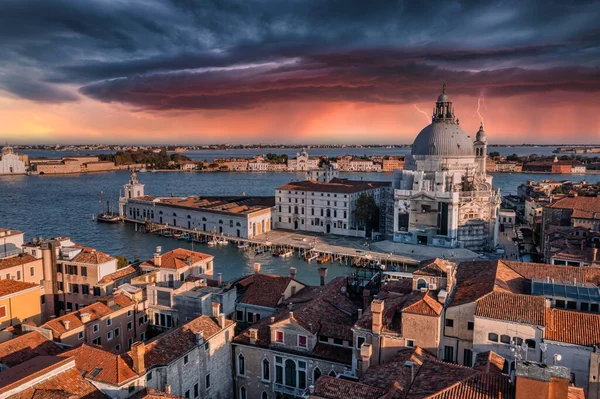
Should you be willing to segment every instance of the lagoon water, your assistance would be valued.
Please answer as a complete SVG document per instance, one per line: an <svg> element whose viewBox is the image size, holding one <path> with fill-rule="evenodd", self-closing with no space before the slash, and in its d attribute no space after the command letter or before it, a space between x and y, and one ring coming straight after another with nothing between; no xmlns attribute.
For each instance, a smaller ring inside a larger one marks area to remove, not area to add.
<svg viewBox="0 0 600 399"><path fill-rule="evenodd" d="M37 235L43 237L68 236L79 243L113 255L124 255L130 260L151 258L156 246L163 246L163 252L180 246L191 247L190 243L162 237L137 233L132 226L123 224L109 225L94 222L91 217L100 210L100 190L104 191L105 198L112 198L116 204L120 191L129 178L129 173L124 171L92 174L53 176L0 176L0 227L22 230L28 240ZM274 195L275 188L292 180L304 179L303 173L241 173L159 172L139 174L139 180L145 184L146 194L163 196L212 195ZM213 254L217 271L223 273L224 279L231 279L246 273L250 273L254 262L262 262L262 272L287 275L291 266L297 267L299 279L310 284L318 284L317 266L308 264L296 258L288 259L273 258L270 254L258 255L241 253L232 245L222 248L211 248L202 244L195 244L195 249ZM556 179L587 180L593 182L600 181L600 175L570 175L522 174L494 174L494 184L504 194L515 191L518 185L529 180ZM391 180L392 173L343 173L342 177L369 180ZM350 272L350 267L330 264L328 278Z"/></svg>

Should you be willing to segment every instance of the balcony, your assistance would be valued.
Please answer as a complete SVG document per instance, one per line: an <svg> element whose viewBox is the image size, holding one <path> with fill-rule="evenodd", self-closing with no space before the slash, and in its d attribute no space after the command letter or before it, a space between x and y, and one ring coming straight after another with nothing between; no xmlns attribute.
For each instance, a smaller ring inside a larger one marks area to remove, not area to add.
<svg viewBox="0 0 600 399"><path fill-rule="evenodd" d="M305 394L306 390L293 387L289 387L282 384L274 383L274 391L280 393L297 397L303 397Z"/></svg>

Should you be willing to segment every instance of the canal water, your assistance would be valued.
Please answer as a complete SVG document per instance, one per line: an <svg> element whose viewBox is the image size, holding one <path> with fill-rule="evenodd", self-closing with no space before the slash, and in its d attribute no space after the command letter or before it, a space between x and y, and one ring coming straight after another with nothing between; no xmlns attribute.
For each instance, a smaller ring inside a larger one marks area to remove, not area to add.
<svg viewBox="0 0 600 399"><path fill-rule="evenodd" d="M41 237L69 236L76 242L113 255L122 255L131 260L137 257L142 260L150 258L158 245L165 251L178 247L191 247L190 243L162 237L137 233L131 225L107 225L94 222L91 217L100 210L100 190L104 192L105 199L113 199L115 211L120 191L129 178L129 172L111 172L106 173L54 176L0 176L0 227L16 229L25 232L26 238ZM207 195L274 195L274 189L293 180L304 180L304 173L207 173L161 172L139 174L139 180L144 183L147 194L164 196ZM270 254L258 255L242 253L234 245L218 248L210 248L203 244L194 244L194 249L215 255L215 268L228 280L252 271L252 263L261 262L263 272L284 275L289 273L289 267L297 267L297 279L310 284L318 284L317 264L308 264L297 258L286 259L274 258ZM600 181L600 175L570 175L522 174L494 174L494 185L501 189L502 193L515 192L518 185L528 180L561 179ZM343 173L342 177L369 180L391 180L393 174L375 173ZM328 278L349 273L352 268L333 264L329 265Z"/></svg>

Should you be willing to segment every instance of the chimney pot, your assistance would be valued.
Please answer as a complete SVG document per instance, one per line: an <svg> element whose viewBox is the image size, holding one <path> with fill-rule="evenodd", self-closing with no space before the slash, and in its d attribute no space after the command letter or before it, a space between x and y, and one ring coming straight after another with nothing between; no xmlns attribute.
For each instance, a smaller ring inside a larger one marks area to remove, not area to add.
<svg viewBox="0 0 600 399"><path fill-rule="evenodd" d="M293 311L290 311L289 314L289 318L291 319L295 318L294 317Z"/></svg>
<svg viewBox="0 0 600 399"><path fill-rule="evenodd" d="M226 324L226 318L224 313L220 313L218 316L218 324L221 329L224 329Z"/></svg>
<svg viewBox="0 0 600 399"><path fill-rule="evenodd" d="M221 286L222 284L222 273L218 273L217 276L218 285Z"/></svg>
<svg viewBox="0 0 600 399"><path fill-rule="evenodd" d="M196 338L196 342L198 346L199 345L203 342L203 332L204 331L200 330L195 333Z"/></svg>
<svg viewBox="0 0 600 399"><path fill-rule="evenodd" d="M250 328L249 331L250 342L251 344L255 344L257 340L258 336L258 330L254 328Z"/></svg>
<svg viewBox="0 0 600 399"><path fill-rule="evenodd" d="M170 394L172 393L171 386L170 384L166 384L165 387L165 393Z"/></svg>
<svg viewBox="0 0 600 399"><path fill-rule="evenodd" d="M358 319L359 319L361 318L363 314L363 310L362 309L358 309Z"/></svg>
<svg viewBox="0 0 600 399"><path fill-rule="evenodd" d="M153 258L153 262L155 266L160 267L161 265L161 257L160 253L155 253Z"/></svg>
<svg viewBox="0 0 600 399"><path fill-rule="evenodd" d="M133 366L134 371L139 374L143 374L146 371L145 366L145 344L142 342L135 342L131 348L132 352Z"/></svg>
<svg viewBox="0 0 600 399"><path fill-rule="evenodd" d="M275 317L271 316L273 317L270 317L270 324L273 324L275 321Z"/></svg>
<svg viewBox="0 0 600 399"><path fill-rule="evenodd" d="M297 269L294 267L290 267L290 277L293 279L297 278L296 277Z"/></svg>
<svg viewBox="0 0 600 399"><path fill-rule="evenodd" d="M328 269L324 267L322 267L318 269L318 271L320 278L320 285L324 287L325 283L327 275L327 271Z"/></svg>
<svg viewBox="0 0 600 399"><path fill-rule="evenodd" d="M261 264L256 262L256 263L253 264L254 273L259 273L261 268Z"/></svg>
<svg viewBox="0 0 600 399"><path fill-rule="evenodd" d="M70 325L70 321L68 320L64 320L63 323L66 330L69 330Z"/></svg>
<svg viewBox="0 0 600 399"><path fill-rule="evenodd" d="M214 318L218 318L219 314L221 313L220 310L220 304L216 302L213 302L212 305L212 315Z"/></svg>

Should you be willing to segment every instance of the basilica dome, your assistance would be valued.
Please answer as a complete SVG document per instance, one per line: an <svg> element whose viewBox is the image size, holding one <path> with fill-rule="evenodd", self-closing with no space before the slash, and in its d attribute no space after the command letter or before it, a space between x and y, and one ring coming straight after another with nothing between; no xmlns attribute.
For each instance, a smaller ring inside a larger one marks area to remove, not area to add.
<svg viewBox="0 0 600 399"><path fill-rule="evenodd" d="M461 128L458 124L452 123L433 122L422 130L418 135L412 145L412 155L460 156L475 156L473 142Z"/></svg>

